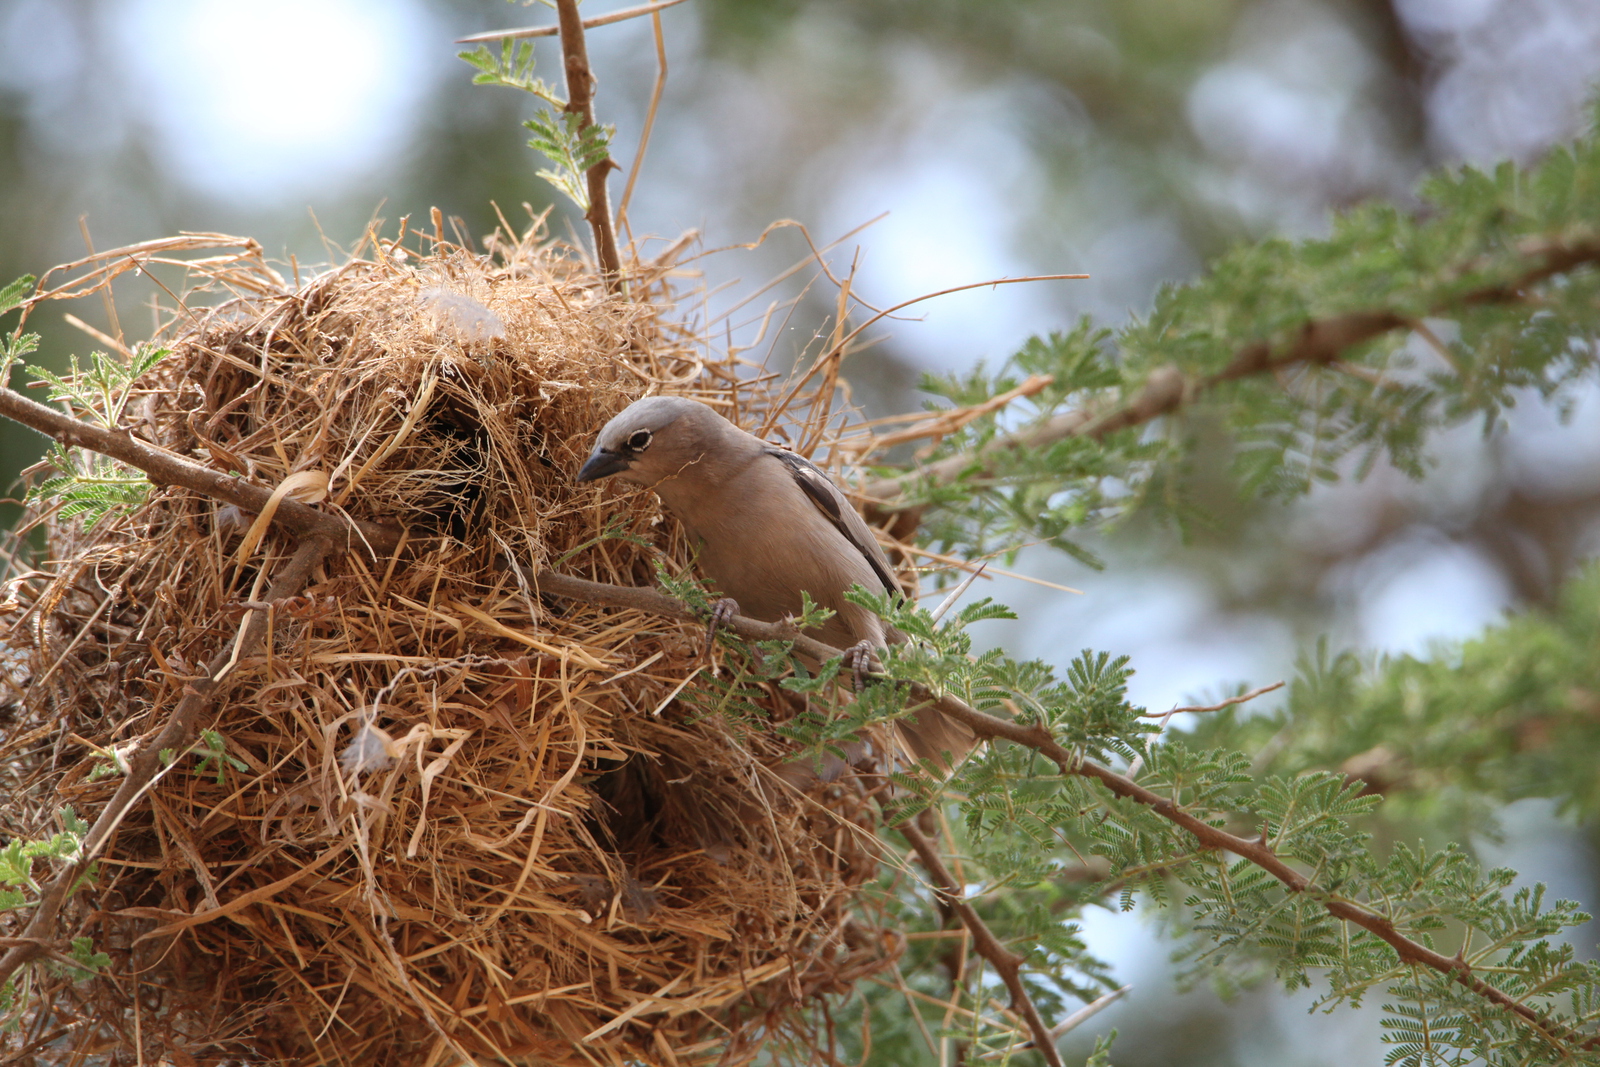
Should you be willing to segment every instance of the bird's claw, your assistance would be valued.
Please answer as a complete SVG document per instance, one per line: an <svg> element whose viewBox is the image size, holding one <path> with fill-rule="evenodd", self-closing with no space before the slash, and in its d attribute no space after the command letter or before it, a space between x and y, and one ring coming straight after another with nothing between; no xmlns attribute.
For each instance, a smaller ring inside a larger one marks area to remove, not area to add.
<svg viewBox="0 0 1600 1067"><path fill-rule="evenodd" d="M740 607L736 600L725 597L719 599L712 604L706 634L705 655L709 656L713 649L716 632L719 627L727 624L731 619L740 614Z"/></svg>
<svg viewBox="0 0 1600 1067"><path fill-rule="evenodd" d="M863 640L845 650L843 665L849 668L852 674L854 692L859 694L865 687L866 675L879 669L873 643L868 640Z"/></svg>

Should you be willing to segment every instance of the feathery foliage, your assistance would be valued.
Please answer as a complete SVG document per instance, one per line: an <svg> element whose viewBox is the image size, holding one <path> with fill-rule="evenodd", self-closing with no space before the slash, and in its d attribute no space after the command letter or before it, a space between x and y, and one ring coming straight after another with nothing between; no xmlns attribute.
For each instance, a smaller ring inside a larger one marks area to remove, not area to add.
<svg viewBox="0 0 1600 1067"><path fill-rule="evenodd" d="M586 212L590 205L585 176L587 171L608 158L610 142L616 130L611 125L585 124L581 115L566 111L555 112L545 109L522 124L534 135L527 144L546 155L556 167L540 169L537 174L563 192Z"/></svg>
<svg viewBox="0 0 1600 1067"><path fill-rule="evenodd" d="M976 404L1013 388L1029 374L1052 375L1046 390L944 438L925 463L978 453L1010 429L1073 411L1107 416L1130 401L1153 374L1171 368L1184 378L1184 403L1175 414L1104 433L1082 432L984 457L955 482L915 485L917 500L935 506L925 531L943 549L980 553L1041 539L1073 552L1072 530L1149 505L1182 522L1204 517L1181 489L1199 434L1220 425L1231 440L1233 476L1245 494L1284 499L1350 475L1362 478L1380 458L1415 476L1425 471L1431 433L1472 421L1491 431L1524 391L1553 399L1596 370L1600 294L1600 141L1593 136L1555 149L1535 167L1457 168L1424 183L1420 211L1369 203L1337 217L1328 238L1304 241L1272 239L1234 249L1193 284L1165 286L1150 313L1113 332L1088 323L1029 342L997 371L925 379L923 387L955 405Z"/></svg>
<svg viewBox="0 0 1600 1067"><path fill-rule="evenodd" d="M34 877L34 863L39 860L72 862L79 857L89 826L70 806L64 806L57 813L63 828L48 838L35 840L13 838L0 849L0 911L27 908L40 892L42 887ZM96 950L91 937L76 937L71 940L64 959L48 961L40 965L65 971L73 981L85 980L112 964L109 955ZM0 1030L14 1030L29 1007L33 968L29 966L0 985ZM91 882L98 876L97 865L91 864L80 879L79 884Z"/></svg>
<svg viewBox="0 0 1600 1067"><path fill-rule="evenodd" d="M1576 953L1571 934L1589 915L1503 869L1484 870L1463 844L1377 843L1372 827L1447 826L1456 840L1487 825L1497 802L1546 795L1592 825L1600 802L1594 767L1600 638L1600 568L1589 568L1548 615L1526 614L1455 650L1369 663L1319 647L1304 658L1285 710L1265 716L1237 707L1206 717L1192 733L1163 736L1126 698L1127 658L1085 650L1061 677L1047 664L973 651L967 625L1008 612L985 600L944 621L858 590L852 595L913 638L887 652L885 670L999 717L1041 724L1078 759L1118 769L1186 815L1256 843L1270 863L1209 848L1156 807L1121 798L1022 745L991 743L942 786L926 774L895 775L897 818L951 815L945 845L959 856L967 894L1003 943L1026 957L1027 987L1050 1019L1114 984L1062 920L1087 904L1156 907L1179 940L1183 975L1227 991L1269 977L1289 989L1315 988L1324 1008L1382 997L1391 1065L1600 1063L1600 966ZM1419 213L1374 203L1339 217L1324 240L1267 240L1226 254L1201 281L1163 289L1151 314L1114 332L1088 324L1029 342L1001 369L924 382L953 407L981 404L1034 375L1051 375L1049 387L946 436L915 472L886 469L924 510L922 531L943 550L974 556L1041 539L1084 559L1075 531L1145 509L1184 523L1206 518L1184 491L1202 436L1224 434L1239 495L1283 500L1388 463L1415 476L1426 471L1435 433L1468 422L1491 433L1523 396L1557 401L1600 369L1600 135L1592 134L1529 167L1459 168L1427 181ZM974 1055L997 1047L984 1025L1001 993L988 975L969 975L930 939L902 961L903 979L924 1001L889 987L871 990L856 1009L873 1017L873 1062L926 1062L942 1025ZM835 750L855 731L909 713L904 686L876 684L840 714L787 724L794 735ZM930 891L898 877L888 883L909 931L952 922ZM1182 385L1149 402L1151 383L1175 371ZM1402 946L1410 944L1455 962L1431 967Z"/></svg>
<svg viewBox="0 0 1600 1067"><path fill-rule="evenodd" d="M37 349L39 341L38 334L20 332L20 327L8 335L0 336L0 384L8 382L12 368L24 357ZM25 275L0 288L0 317L20 306L37 281L32 275Z"/></svg>
<svg viewBox="0 0 1600 1067"><path fill-rule="evenodd" d="M568 104L550 85L534 75L535 57L533 43L505 39L498 57L484 44L474 51L458 53L458 57L478 70L472 83L520 89L551 104L522 124L533 134L527 145L543 153L555 166L538 170L536 174L564 193L586 213L590 204L585 175L587 171L608 158L610 144L615 132L614 125L586 124L582 115L566 110Z"/></svg>
<svg viewBox="0 0 1600 1067"><path fill-rule="evenodd" d="M58 500L62 519L82 515L88 529L117 511L138 506L145 500L151 485L141 472L92 451L79 456L61 444L53 444L45 459L57 474L31 488L27 501L40 506ZM110 429L118 428L135 381L170 354L168 349L141 345L126 362L96 351L87 368L80 368L76 355L70 357L71 371L60 377L46 368L31 365L26 369L50 386L48 398Z"/></svg>
<svg viewBox="0 0 1600 1067"><path fill-rule="evenodd" d="M1592 826L1600 815L1600 784L1588 755L1600 748L1600 567L1592 562L1568 582L1549 610L1521 613L1475 638L1424 659L1407 655L1371 660L1349 651L1333 656L1324 645L1303 656L1285 708L1269 715L1220 714L1197 727L1194 739L1260 751L1271 736L1278 739L1265 766L1276 773L1302 773L1312 767L1344 767L1371 790L1385 794L1395 812L1443 823L1453 836L1492 828L1491 811L1499 804L1535 796L1554 799L1563 813Z"/></svg>

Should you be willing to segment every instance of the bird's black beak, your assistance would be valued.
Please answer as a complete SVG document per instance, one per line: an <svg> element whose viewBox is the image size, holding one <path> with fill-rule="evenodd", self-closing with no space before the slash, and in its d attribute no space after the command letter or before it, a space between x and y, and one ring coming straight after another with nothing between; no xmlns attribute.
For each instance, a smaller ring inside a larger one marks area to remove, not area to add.
<svg viewBox="0 0 1600 1067"><path fill-rule="evenodd" d="M583 483L604 478L628 469L630 462L628 456L602 449L597 446L576 476L576 482Z"/></svg>

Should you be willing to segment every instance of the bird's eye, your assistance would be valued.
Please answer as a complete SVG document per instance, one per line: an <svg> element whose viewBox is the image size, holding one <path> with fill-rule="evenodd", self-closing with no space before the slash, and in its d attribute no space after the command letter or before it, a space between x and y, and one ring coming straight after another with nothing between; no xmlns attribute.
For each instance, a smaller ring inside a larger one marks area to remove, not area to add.
<svg viewBox="0 0 1600 1067"><path fill-rule="evenodd" d="M648 448L653 436L649 430L638 430L628 437L626 445L630 451L641 452Z"/></svg>

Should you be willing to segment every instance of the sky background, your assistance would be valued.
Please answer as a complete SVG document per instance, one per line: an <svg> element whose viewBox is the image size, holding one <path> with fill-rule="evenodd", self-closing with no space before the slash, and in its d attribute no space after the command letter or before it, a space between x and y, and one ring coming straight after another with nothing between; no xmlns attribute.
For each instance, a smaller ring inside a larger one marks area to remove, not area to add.
<svg viewBox="0 0 1600 1067"><path fill-rule="evenodd" d="M1529 160L1585 127L1587 98L1600 75L1600 5L1591 0L1017 0L978 11L969 5L693 0L662 14L670 76L628 219L634 237L673 238L693 228L707 249L752 241L776 218L802 221L820 245L877 219L832 255L837 269L856 263L856 289L879 306L984 278L1084 271L1092 280L1006 286L943 298L880 330L885 339L849 368L857 399L874 415L918 406L917 375L1000 363L1028 337L1090 316L1111 326L1144 312L1158 286L1195 277L1229 243L1269 233L1318 235L1333 211L1375 196L1411 203L1424 170L1461 161ZM81 215L101 248L187 230L245 233L304 266L336 259L371 219L442 208L482 234L492 227L491 198L515 219L550 202L517 124L531 106L511 90L472 88L452 38L482 29L552 23L550 10L481 0L283 0L264 6L212 0L0 0L0 264L8 279L82 254ZM1600 549L1600 392L1591 385L1550 405L1529 396L1502 428L1460 427L1435 442L1435 470L1419 483L1386 468L1288 506L1258 507L1193 540L1134 525L1088 541L1109 565L1099 573L1043 549L1025 552L1014 568L1084 590L1080 597L1006 578L981 591L1015 606L1025 622L984 624L981 639L1060 663L1085 646L1133 656L1135 700L1156 709L1292 675L1295 654L1322 634L1339 647L1421 654L1549 597L1564 575ZM1382 1055L1370 1017L1304 1015L1305 1000L1261 991L1223 1012L1207 992L1175 996L1154 927L1093 914L1092 939L1136 991L1090 1027L1121 1026L1118 1063L1163 1062L1182 1033L1183 1063L1377 1063ZM600 116L618 126L617 157L630 166L658 68L648 19L592 31ZM1509 845L1478 844L1498 861L1539 873L1562 896L1599 900L1589 839L1533 801L1505 813ZM757 250L707 257L705 284L727 308L806 254L798 233L784 230ZM789 288L798 310L771 358L792 361L831 305L831 294ZM45 314L46 353L57 360L90 344ZM0 438L9 469L28 463L38 446L19 434ZM538 53L546 77L559 75L554 43ZM121 293L125 324L140 315L137 293ZM586 15L629 6L589 0ZM73 311L104 329L98 306Z"/></svg>

